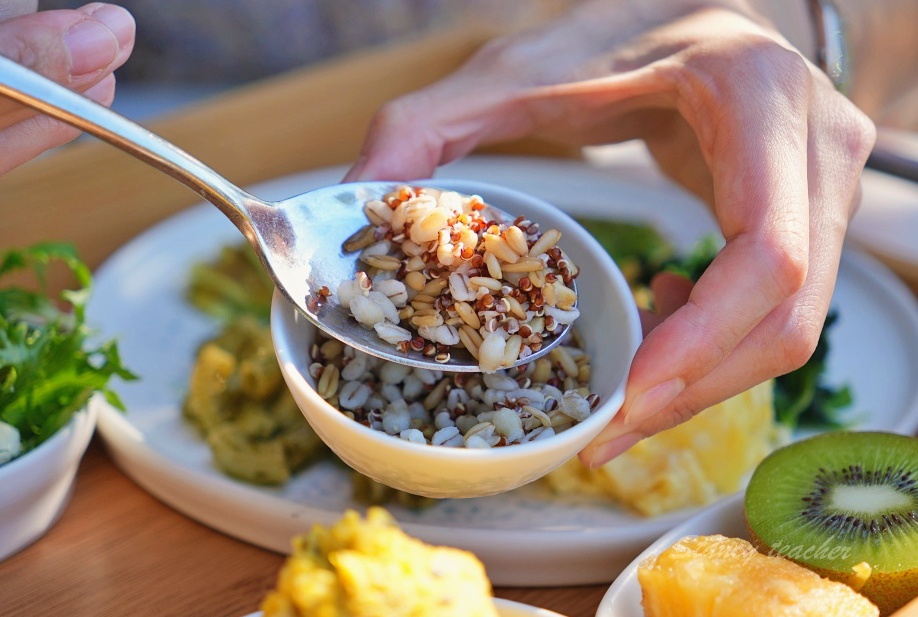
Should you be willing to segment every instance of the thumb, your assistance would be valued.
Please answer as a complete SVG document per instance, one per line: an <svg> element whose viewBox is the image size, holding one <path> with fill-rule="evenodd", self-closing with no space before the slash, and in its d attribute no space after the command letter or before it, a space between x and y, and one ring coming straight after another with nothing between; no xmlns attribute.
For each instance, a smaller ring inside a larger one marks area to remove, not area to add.
<svg viewBox="0 0 918 617"><path fill-rule="evenodd" d="M129 12L118 6L101 3L92 3L75 10L55 10L21 15L0 22L0 54L75 90L84 90L97 83L126 61L133 47L135 22Z"/></svg>
<svg viewBox="0 0 918 617"><path fill-rule="evenodd" d="M22 15L0 21L0 54L98 102L108 105L111 101L114 85L113 71L129 57L134 41L134 20L127 11L114 5L93 3L76 10L47 11ZM67 142L79 134L78 130L28 109L4 97L0 97L0 175L49 149Z"/></svg>

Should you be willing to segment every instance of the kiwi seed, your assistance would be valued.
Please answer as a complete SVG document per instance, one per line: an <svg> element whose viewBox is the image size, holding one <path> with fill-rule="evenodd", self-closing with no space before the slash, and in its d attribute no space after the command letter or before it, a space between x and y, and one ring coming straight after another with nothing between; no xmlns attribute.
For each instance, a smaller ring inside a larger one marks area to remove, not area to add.
<svg viewBox="0 0 918 617"><path fill-rule="evenodd" d="M820 467L813 481L812 491L801 499L806 505L800 515L809 522L843 534L859 534L865 538L869 535L893 530L896 527L918 521L918 485L911 471L898 467L888 466L884 469L865 469L861 464L854 464L837 471L830 471ZM875 493L880 497L886 486L901 497L890 495L885 497L895 499L900 507L883 513L864 521L856 515L833 512L832 489L836 487L865 487L859 492L863 495L870 493L869 487L876 487Z"/></svg>
<svg viewBox="0 0 918 617"><path fill-rule="evenodd" d="M918 595L918 438L890 433L837 431L802 440L775 451L761 462L754 472L746 491L745 508L746 521L753 542L760 551L785 557L808 567L821 575L853 586L875 603L885 615Z"/></svg>

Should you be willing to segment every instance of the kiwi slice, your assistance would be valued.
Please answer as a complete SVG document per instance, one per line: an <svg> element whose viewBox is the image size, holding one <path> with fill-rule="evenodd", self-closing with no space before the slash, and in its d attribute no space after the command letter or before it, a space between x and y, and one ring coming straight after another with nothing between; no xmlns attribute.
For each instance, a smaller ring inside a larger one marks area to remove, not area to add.
<svg viewBox="0 0 918 617"><path fill-rule="evenodd" d="M839 431L816 436L792 444L771 453L755 470L748 486L745 501L746 521L754 542L762 551L787 557L829 578L851 584L875 603L885 615L918 595L918 439L889 433Z"/></svg>

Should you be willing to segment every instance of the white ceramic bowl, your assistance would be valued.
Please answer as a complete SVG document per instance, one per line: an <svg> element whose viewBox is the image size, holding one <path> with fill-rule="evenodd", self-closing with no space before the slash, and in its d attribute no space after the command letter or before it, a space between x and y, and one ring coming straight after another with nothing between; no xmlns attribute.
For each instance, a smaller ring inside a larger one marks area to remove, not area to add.
<svg viewBox="0 0 918 617"><path fill-rule="evenodd" d="M103 403L94 397L87 407L74 415L72 419L56 433L36 448L0 467L0 561L24 548L42 536L56 521L68 503L77 469L94 431L99 405Z"/></svg>
<svg viewBox="0 0 918 617"><path fill-rule="evenodd" d="M318 330L279 294L275 294L271 316L272 336L278 360L291 393L312 427L340 458L357 471L394 488L429 497L478 497L504 492L538 479L575 455L611 420L621 405L629 366L641 339L639 318L628 284L604 249L568 215L542 200L512 190L476 182L437 179L412 182L477 195L512 214L523 214L544 228L558 228L562 233L560 245L581 270L578 280L578 306L582 314L575 324L583 335L592 358L592 391L599 394L601 402L589 419L550 438L511 447L481 450L416 444L361 426L328 404L316 393L314 380L308 374L310 348Z"/></svg>

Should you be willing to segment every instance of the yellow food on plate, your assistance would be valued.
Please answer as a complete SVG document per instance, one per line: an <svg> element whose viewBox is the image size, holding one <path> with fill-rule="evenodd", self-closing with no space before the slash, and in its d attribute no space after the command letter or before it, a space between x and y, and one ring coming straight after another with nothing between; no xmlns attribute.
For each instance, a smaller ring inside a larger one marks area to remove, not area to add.
<svg viewBox="0 0 918 617"><path fill-rule="evenodd" d="M643 440L626 452L598 469L589 470L575 458L548 475L544 480L557 493L578 493L611 498L618 503L647 517L686 508L707 505L719 496L739 490L745 478L764 457L788 437L775 421L773 403L773 382L767 381L704 411L685 423Z"/></svg>
<svg viewBox="0 0 918 617"><path fill-rule="evenodd" d="M284 484L292 474L325 453L325 446L305 420L285 385L274 355L268 326L250 316L236 317L216 336L202 345L197 354L182 409L184 417L192 423L207 440L216 466L233 477L258 484Z"/></svg>
<svg viewBox="0 0 918 617"><path fill-rule="evenodd" d="M310 534L294 538L293 552L280 572L276 588L267 595L261 607L265 617L497 617L490 584L483 565L473 554L459 549L429 545L407 535L398 527L394 519L383 508L371 507L364 520L356 511L347 511L339 522L330 527L315 526Z"/></svg>
<svg viewBox="0 0 918 617"><path fill-rule="evenodd" d="M748 541L717 535L685 538L639 566L638 575L646 617L874 617L879 614L877 607L846 585L825 579L805 568L784 558L760 554Z"/></svg>

